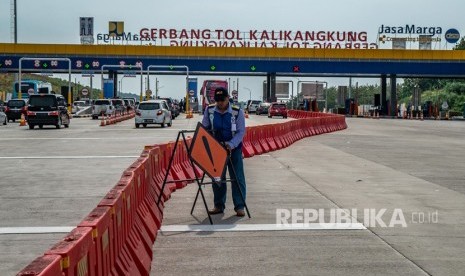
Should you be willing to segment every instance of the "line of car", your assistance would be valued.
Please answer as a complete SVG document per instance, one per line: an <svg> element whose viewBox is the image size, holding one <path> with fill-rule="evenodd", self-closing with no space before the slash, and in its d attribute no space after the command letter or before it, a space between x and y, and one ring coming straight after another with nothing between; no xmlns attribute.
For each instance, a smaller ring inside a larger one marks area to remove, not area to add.
<svg viewBox="0 0 465 276"><path fill-rule="evenodd" d="M259 100L249 100L246 109L250 115L250 113L254 113L257 115L267 114L270 119L274 116L282 116L283 118L287 118L287 107L285 103L281 103L275 102L271 103L258 101Z"/></svg>
<svg viewBox="0 0 465 276"><path fill-rule="evenodd" d="M70 121L70 117L65 99L62 95L48 94L41 94L37 95L33 95L28 99L15 99L11 100L5 105L0 104L0 124L6 125L10 120L13 121L20 119L22 114L27 118L30 130L37 126L41 129L45 125L53 125L57 128L61 128L62 124L65 128L69 127ZM135 110L135 127L138 128L142 125L144 128L151 124L158 124L163 127L172 125L172 120L176 118L179 114L179 108L176 108L172 100L168 98L144 101L136 104L134 99L129 98L125 99L104 99L94 100L92 106L92 118L97 119L99 115L125 114L131 110ZM270 119L274 116L281 116L287 119L287 108L285 103L268 103L254 100L248 102L246 109L249 113L255 112L256 115L267 114ZM79 106L83 107L88 104L83 101L76 101L73 106L73 110L77 110Z"/></svg>
<svg viewBox="0 0 465 276"><path fill-rule="evenodd" d="M134 99L130 98L124 98L122 99L117 98L113 99L102 99L94 100L92 104L92 119L98 119L99 116L123 115L129 113L130 111L135 109L136 103Z"/></svg>

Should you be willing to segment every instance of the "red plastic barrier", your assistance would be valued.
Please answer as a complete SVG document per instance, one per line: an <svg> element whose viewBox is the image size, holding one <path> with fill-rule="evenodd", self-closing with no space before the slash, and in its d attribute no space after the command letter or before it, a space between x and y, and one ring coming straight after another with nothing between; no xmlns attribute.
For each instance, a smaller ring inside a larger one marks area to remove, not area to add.
<svg viewBox="0 0 465 276"><path fill-rule="evenodd" d="M114 250L115 257L111 260L115 263L112 264L112 275L140 275L139 271L135 264L135 261L124 246L128 235L125 228L126 220L124 204L122 192L112 189L101 201L98 206L108 206L111 208L112 228L113 233L111 236L110 242L114 245L115 251Z"/></svg>
<svg viewBox="0 0 465 276"><path fill-rule="evenodd" d="M180 166L187 180L188 179L194 179L195 177L195 173L191 163L188 157L188 152L185 145L183 141L182 142L181 140L179 149L180 151ZM189 147L190 145L190 140L186 139L187 146ZM195 181L193 180L189 180L191 181L187 181L187 183L191 183Z"/></svg>
<svg viewBox="0 0 465 276"><path fill-rule="evenodd" d="M164 177L168 168L169 162L172 152L172 147L169 143L167 144L159 144L161 156L162 163L160 168L161 168ZM176 191L176 184L171 182L166 185L170 189L171 193ZM174 181L171 171L168 175L167 181Z"/></svg>
<svg viewBox="0 0 465 276"><path fill-rule="evenodd" d="M289 124L284 123L283 126L283 137L285 141L287 146L291 145L294 142L291 136L291 133Z"/></svg>
<svg viewBox="0 0 465 276"><path fill-rule="evenodd" d="M277 147L277 149L281 149L285 147L281 139L280 138L280 124L273 124L272 126L271 124L272 135L271 137L274 141Z"/></svg>
<svg viewBox="0 0 465 276"><path fill-rule="evenodd" d="M166 171L164 159L164 153L162 150L161 145L155 145L152 150L150 154L153 160L153 165L155 174L152 175L153 184L154 184L153 190L157 195L157 200L162 187ZM174 184L167 184L163 192L162 201L165 202L170 198L172 191L169 186Z"/></svg>
<svg viewBox="0 0 465 276"><path fill-rule="evenodd" d="M144 206L145 210L150 212L156 224L156 228L152 229L153 233L156 239L157 230L161 227L163 216L164 203L163 196L160 204L157 204L159 195L160 195L162 185L164 176L159 172L162 171L158 168L159 164L159 155L160 151L159 147L151 146L150 148L146 147L146 151L148 152L148 160L145 164L148 177L147 184L148 182L148 190L145 197ZM165 188L168 198L171 192L168 188Z"/></svg>
<svg viewBox="0 0 465 276"><path fill-rule="evenodd" d="M96 249L96 262L94 268L91 268L95 271L95 275L109 275L112 268L112 259L115 260L114 248L111 247L115 245L109 241L114 238L112 236L111 211L110 207L103 206L101 207L97 207L89 213L87 217L82 220L78 227L88 227L92 228L92 236Z"/></svg>
<svg viewBox="0 0 465 276"><path fill-rule="evenodd" d="M49 250L45 252L45 255L60 255L62 258L62 270L66 276L96 275L94 270L96 259L96 253L92 235L92 228L88 227L80 227L74 229L62 240L56 244Z"/></svg>
<svg viewBox="0 0 465 276"><path fill-rule="evenodd" d="M243 140L242 152L244 157L247 158L251 157L255 155L255 152L252 145L252 139L251 130L250 132L251 127L247 127L246 130Z"/></svg>
<svg viewBox="0 0 465 276"><path fill-rule="evenodd" d="M263 150L263 153L266 153L270 151L271 150L266 140L265 127L263 126L257 126L257 130L258 138L259 143Z"/></svg>
<svg viewBox="0 0 465 276"><path fill-rule="evenodd" d="M131 207L130 211L132 212L131 216L133 217L137 215L142 218L142 226L144 227L141 238L145 239L147 234L152 244L156 237L157 232L161 225L161 211L155 203L157 199L156 195L151 192L148 186L149 181L144 180L149 170L150 172L151 163L151 159L143 159L138 162L136 167L131 166L131 169L126 170L122 177L114 189L121 189L127 196L126 197L129 202ZM130 201L131 196L136 199L134 201ZM148 246L150 250L151 245L149 241ZM151 249L149 253L151 256Z"/></svg>
<svg viewBox="0 0 465 276"><path fill-rule="evenodd" d="M38 257L17 274L16 276L63 276L64 274L61 269L62 257L59 255L43 255L45 256Z"/></svg>
<svg viewBox="0 0 465 276"><path fill-rule="evenodd" d="M254 127L250 127L249 131L251 134L251 142L254 152L255 155L259 155L263 153L263 151L264 151L259 142L258 129L255 125Z"/></svg>
<svg viewBox="0 0 465 276"><path fill-rule="evenodd" d="M182 155L184 147L183 143L182 141L178 141L178 143L177 147L173 161L171 172L170 172L174 179L175 180L183 180L185 181L180 181L175 183L177 189L181 189L185 187L188 183L184 180L189 178L184 172L182 168ZM174 147L174 142L172 145L173 149Z"/></svg>
<svg viewBox="0 0 465 276"><path fill-rule="evenodd" d="M266 128L265 129L266 141L271 151L274 151L278 149L278 147L276 143L273 138L273 125L266 125L262 127Z"/></svg>
<svg viewBox="0 0 465 276"><path fill-rule="evenodd" d="M306 137L310 137L312 135L310 129L309 119L307 117L306 119L302 121L302 130L305 138Z"/></svg>
<svg viewBox="0 0 465 276"><path fill-rule="evenodd" d="M144 190L144 184L145 172L144 165L147 159L139 158L131 167L132 170L126 171L118 183L113 189L121 192L123 197L124 210L123 214L125 223L123 223L126 230L123 232L127 233L124 246L132 256L138 269L143 275L149 273L152 256L152 252L151 247L155 239L158 228L145 203L145 196L139 199L140 190Z"/></svg>
<svg viewBox="0 0 465 276"><path fill-rule="evenodd" d="M285 131L284 126L284 124L277 124L275 128L275 134L274 139L275 137L275 141L278 140L278 145L280 144L283 146L280 148L284 148L288 146L286 139L284 138L285 134L284 131Z"/></svg>
<svg viewBox="0 0 465 276"><path fill-rule="evenodd" d="M159 147L151 147L150 150L146 150L148 156L148 160L144 163L146 168L145 172L146 172L147 179L148 189L146 193L145 203L149 209L157 224L158 228L161 226L163 215L164 201L162 200L159 205L157 203L163 181L164 176L162 176L158 167L158 161ZM165 191L169 192L169 188L166 188Z"/></svg>

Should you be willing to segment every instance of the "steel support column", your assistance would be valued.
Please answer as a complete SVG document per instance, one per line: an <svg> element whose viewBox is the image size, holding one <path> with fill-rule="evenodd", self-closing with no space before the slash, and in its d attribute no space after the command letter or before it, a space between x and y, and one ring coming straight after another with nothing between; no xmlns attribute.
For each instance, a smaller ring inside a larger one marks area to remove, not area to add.
<svg viewBox="0 0 465 276"><path fill-rule="evenodd" d="M264 100L268 102L272 102L276 101L276 73L269 73L267 74L266 91L266 95L264 95Z"/></svg>
<svg viewBox="0 0 465 276"><path fill-rule="evenodd" d="M395 117L397 116L397 90L396 79L396 75L391 75L390 78L391 91L390 102L390 116Z"/></svg>
<svg viewBox="0 0 465 276"><path fill-rule="evenodd" d="M383 115L387 115L387 109L388 111L387 103L387 99L386 101L387 95L387 79L386 75L382 75L381 78L381 114Z"/></svg>

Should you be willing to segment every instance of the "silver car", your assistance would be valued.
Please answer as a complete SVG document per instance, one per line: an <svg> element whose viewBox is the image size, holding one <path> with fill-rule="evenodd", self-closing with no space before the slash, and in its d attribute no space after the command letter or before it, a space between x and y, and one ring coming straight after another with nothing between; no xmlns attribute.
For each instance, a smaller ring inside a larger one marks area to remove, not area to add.
<svg viewBox="0 0 465 276"><path fill-rule="evenodd" d="M172 118L171 113L165 100L150 100L148 101L144 101L139 104L136 110L135 121L135 127L138 128L141 124L144 128L149 124L159 124L164 128L166 123L169 127L172 125Z"/></svg>

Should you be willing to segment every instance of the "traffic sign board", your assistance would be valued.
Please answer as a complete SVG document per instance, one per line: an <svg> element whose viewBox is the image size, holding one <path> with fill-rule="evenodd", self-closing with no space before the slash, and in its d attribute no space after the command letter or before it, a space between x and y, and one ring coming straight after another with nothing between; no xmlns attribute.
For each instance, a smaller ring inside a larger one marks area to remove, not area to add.
<svg viewBox="0 0 465 276"><path fill-rule="evenodd" d="M190 96L194 96L195 93L194 90L189 90L188 92Z"/></svg>
<svg viewBox="0 0 465 276"><path fill-rule="evenodd" d="M448 43L456 43L458 42L460 38L460 34L458 30L454 29L448 29L445 34L445 38Z"/></svg>
<svg viewBox="0 0 465 276"><path fill-rule="evenodd" d="M81 91L81 93L84 97L85 96L89 94L89 90L87 88L83 88Z"/></svg>
<svg viewBox="0 0 465 276"><path fill-rule="evenodd" d="M199 121L193 139L191 143L190 150L192 159L205 173L216 181L220 180L225 170L228 154L225 148L205 129Z"/></svg>

